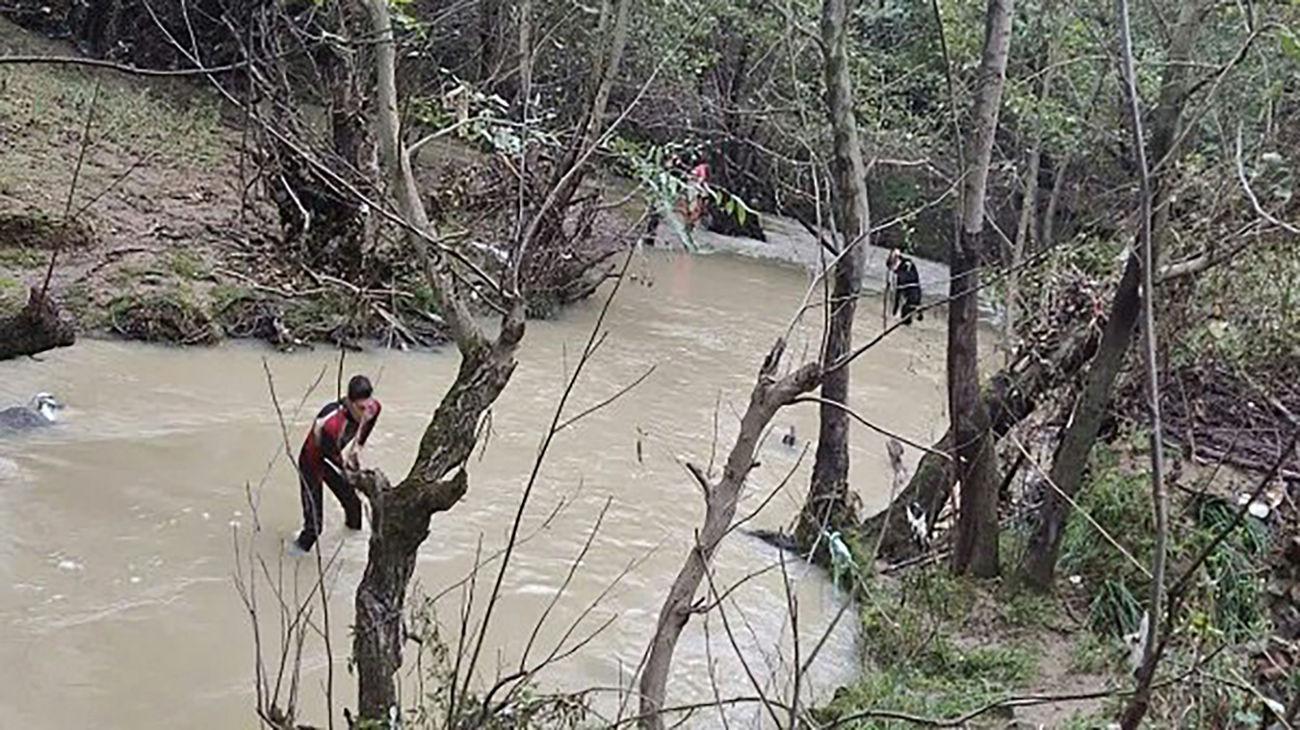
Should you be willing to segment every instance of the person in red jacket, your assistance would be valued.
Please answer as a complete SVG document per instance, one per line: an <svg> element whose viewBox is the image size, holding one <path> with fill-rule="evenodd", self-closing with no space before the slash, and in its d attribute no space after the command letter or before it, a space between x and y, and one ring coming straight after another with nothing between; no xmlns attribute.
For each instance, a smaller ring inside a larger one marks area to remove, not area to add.
<svg viewBox="0 0 1300 730"><path fill-rule="evenodd" d="M688 231L693 231L706 212L708 185L710 173L710 167L707 162L701 161L688 173L686 189L686 208L685 223Z"/></svg>
<svg viewBox="0 0 1300 730"><path fill-rule="evenodd" d="M344 509L346 526L354 531L362 528L362 510L359 496L344 475L344 469L358 469L359 456L381 411L381 404L372 396L373 388L368 378L358 374L349 380L346 398L328 404L318 413L300 451L298 462L303 513L303 527L293 546L304 553L312 549L323 527L322 482L327 484Z"/></svg>

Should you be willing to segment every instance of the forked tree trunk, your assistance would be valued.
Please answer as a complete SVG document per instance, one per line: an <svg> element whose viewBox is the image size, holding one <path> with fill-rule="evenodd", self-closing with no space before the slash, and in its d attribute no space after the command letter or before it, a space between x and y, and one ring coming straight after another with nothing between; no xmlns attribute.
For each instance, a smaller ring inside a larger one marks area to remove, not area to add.
<svg viewBox="0 0 1300 730"><path fill-rule="evenodd" d="M1114 384L1127 353L1135 324L1141 310L1140 287L1142 276L1140 259L1132 253L1128 258L1111 310L1098 353L1087 374L1084 387L1053 461L1049 477L1056 488L1045 493L1028 546L1021 573L1022 582L1037 590L1046 591L1052 587L1062 537L1070 509L1068 501L1057 489L1074 499L1080 489L1090 453L1100 431ZM1198 29L1201 8L1208 0L1184 0L1173 32L1158 103L1153 115L1150 159L1155 161L1157 169L1171 169L1173 164L1159 164L1171 151L1186 100L1183 83ZM1152 260L1157 260L1165 213L1152 213ZM1162 184L1162 174L1158 172L1151 177L1151 188L1156 210L1165 208L1159 203L1168 187Z"/></svg>
<svg viewBox="0 0 1300 730"><path fill-rule="evenodd" d="M999 573L998 540L998 480L989 417L980 395L978 356L978 292L982 259L989 248L985 240L984 212L987 183L1011 39L1013 0L989 0L986 12L986 27L973 112L974 130L971 161L963 184L962 226L951 248L951 275L955 294L949 305L947 366L950 415L956 440L955 447L961 484L961 501L952 570L986 578Z"/></svg>
<svg viewBox="0 0 1300 730"><path fill-rule="evenodd" d="M360 189L370 193L373 189L374 146L365 112L368 75L363 70L367 65L365 45L344 48L332 47L325 52L321 68L330 98L330 121L333 150L343 164L342 174L355 181ZM377 232L365 207L351 200L331 201L335 216L347 215L336 234L338 240L327 255L336 261L340 270L348 276L359 278L363 273L365 252L372 248ZM365 12L351 2L339 2L335 11L338 32L350 38L366 37Z"/></svg>
<svg viewBox="0 0 1300 730"><path fill-rule="evenodd" d="M730 530L742 489L750 472L757 464L755 457L760 438L776 412L799 396L817 386L822 371L818 363L806 363L781 379L776 377L785 348L785 341L778 340L763 362L747 408L741 420L740 431L727 459L721 478L711 483L701 470L692 466L691 470L705 491L706 511L703 525L662 606L639 685L641 726L653 730L662 730L665 722L660 712L664 706L667 683L677 642L692 614L696 594L720 542Z"/></svg>
<svg viewBox="0 0 1300 730"><path fill-rule="evenodd" d="M823 363L838 362L852 350L852 330L867 248L870 219L866 175L854 112L852 82L847 53L847 27L851 0L824 0L822 12L821 32L827 90L827 110L833 133L833 160L835 214L842 237L839 259L834 263L831 312L823 357ZM820 427L810 490L800 516L795 538L805 550L817 543L823 529L835 530L858 523L848 479L849 469L848 439L850 427L847 411L851 368L841 367L826 374L821 386Z"/></svg>
<svg viewBox="0 0 1300 730"><path fill-rule="evenodd" d="M1026 173L1024 184L1025 189L1015 238L1012 243L1008 265L1004 325L1004 344L1008 360L1014 356L1017 343L1016 325L1020 306L1019 295L1020 269L1027 245L1035 229L1038 190L1042 145L1042 135L1040 131L1031 148L1028 169Z"/></svg>
<svg viewBox="0 0 1300 730"><path fill-rule="evenodd" d="M359 719L385 724L392 708L397 708L397 673L402 664L404 602L419 547L427 536L431 515L451 508L468 489L466 464L474 447L480 419L506 386L515 368L514 355L524 332L523 301L517 298L511 301L496 340L487 338L471 317L466 302L457 294L451 277L452 263L444 252L432 257L424 236L434 234L417 190L407 154L401 140L397 108L394 37L387 0L366 0L374 33L377 74L376 131L388 184L404 221L414 229L406 232L462 357L457 376L442 399L422 437L416 459L406 478L394 488L380 472L368 471L348 476L372 503L372 521L367 564L356 593L353 653L359 684Z"/></svg>
<svg viewBox="0 0 1300 730"><path fill-rule="evenodd" d="M556 186L554 211L566 211L584 176L568 174L573 167L581 164L583 151L592 147L599 139L605 128L604 122L612 90L619 73L627 38L631 0L604 0L597 32L602 41L598 44L592 61L594 83L585 116L579 123L579 131L566 151L561 163L556 166L553 177ZM608 42L603 41L608 31Z"/></svg>
<svg viewBox="0 0 1300 730"><path fill-rule="evenodd" d="M507 385L515 366L513 351L524 331L521 321L495 343L486 344L481 350L465 353L456 379L444 397L425 432L415 463L404 481L393 487L381 472L368 471L354 477L353 483L368 497L371 505L371 530L366 567L356 593L353 655L359 682L359 711L361 719L378 720L387 719L389 708L397 706L397 673L402 665L404 602L419 548L427 537L431 515L451 509L466 492L468 485L465 465L474 447L480 418Z"/></svg>
<svg viewBox="0 0 1300 730"><path fill-rule="evenodd" d="M498 48L498 41L500 34L502 0L478 0L478 82L484 83L490 80L495 72L499 53Z"/></svg>

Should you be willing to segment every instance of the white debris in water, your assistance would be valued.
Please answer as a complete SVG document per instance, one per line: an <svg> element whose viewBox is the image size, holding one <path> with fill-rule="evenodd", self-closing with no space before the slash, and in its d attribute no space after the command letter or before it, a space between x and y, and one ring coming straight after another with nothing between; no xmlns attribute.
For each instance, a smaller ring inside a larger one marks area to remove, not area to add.
<svg viewBox="0 0 1300 730"><path fill-rule="evenodd" d="M17 478L20 474L20 469L16 462L8 459L0 458L0 478L8 479Z"/></svg>
<svg viewBox="0 0 1300 730"><path fill-rule="evenodd" d="M233 513L234 518L235 517L242 517L242 511L236 509Z"/></svg>
<svg viewBox="0 0 1300 730"><path fill-rule="evenodd" d="M240 520L230 520L228 524L230 527L238 529L241 525Z"/></svg>
<svg viewBox="0 0 1300 730"><path fill-rule="evenodd" d="M210 519L210 513L204 511L201 515L202 519L206 521Z"/></svg>
<svg viewBox="0 0 1300 730"><path fill-rule="evenodd" d="M191 507L185 507L181 509L181 513L184 514L189 514L193 511Z"/></svg>
<svg viewBox="0 0 1300 730"><path fill-rule="evenodd" d="M80 571L84 570L84 565L73 560L67 559L62 559L58 564L58 569L66 571Z"/></svg>
<svg viewBox="0 0 1300 730"><path fill-rule="evenodd" d="M1083 582L1082 576L1078 575L1072 575L1068 577L1068 581L1074 586L1080 586Z"/></svg>
<svg viewBox="0 0 1300 730"><path fill-rule="evenodd" d="M140 576L134 576L134 575L129 578L131 584L139 584L142 580Z"/></svg>

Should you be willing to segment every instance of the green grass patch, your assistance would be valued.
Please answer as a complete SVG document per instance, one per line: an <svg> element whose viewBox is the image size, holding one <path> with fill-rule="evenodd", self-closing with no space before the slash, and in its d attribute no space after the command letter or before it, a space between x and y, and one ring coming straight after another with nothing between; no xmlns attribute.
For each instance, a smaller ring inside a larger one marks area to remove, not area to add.
<svg viewBox="0 0 1300 730"><path fill-rule="evenodd" d="M996 646L961 649L942 636L936 636L910 660L901 660L874 670L868 669L860 681L838 691L830 704L817 712L826 721L868 710L885 710L934 718L950 718L976 709L1006 696L1031 678L1037 665L1035 653L1026 646ZM913 725L879 718L868 718L846 725L855 728L901 728Z"/></svg>
<svg viewBox="0 0 1300 730"><path fill-rule="evenodd" d="M95 112L90 142L110 140L122 147L197 164L210 164L221 161L228 147L222 139L218 108L214 102L198 94L179 90L175 98L155 91L152 87L123 79L109 79L103 82L96 98L97 76L74 68L30 67L15 66L0 70L0 87L7 90L0 98L0 114L22 129L49 130L56 133L82 129L93 99Z"/></svg>
<svg viewBox="0 0 1300 730"><path fill-rule="evenodd" d="M1002 620L1009 625L1018 628L1032 629L1047 626L1059 618L1058 602L1049 596L1024 590L1013 590L1005 593L1001 598L998 607Z"/></svg>
<svg viewBox="0 0 1300 730"><path fill-rule="evenodd" d="M344 326L356 319L354 315L356 304L352 299L340 293L332 292L325 292L315 296L297 298L286 302L284 313L284 324L292 332L323 332L338 327Z"/></svg>
<svg viewBox="0 0 1300 730"><path fill-rule="evenodd" d="M211 268L205 260L197 253L189 249L181 249L168 254L168 265L172 273L185 280L207 279L211 274Z"/></svg>
<svg viewBox="0 0 1300 730"><path fill-rule="evenodd" d="M92 292L89 286L84 282L79 282L70 285L61 292L60 301L62 307L73 319L79 323L82 329L99 329L108 326L108 315L104 308L94 306Z"/></svg>
<svg viewBox="0 0 1300 730"><path fill-rule="evenodd" d="M27 293L26 288L21 281L7 276L0 275L0 317L13 315L22 310L27 300Z"/></svg>
<svg viewBox="0 0 1300 730"><path fill-rule="evenodd" d="M48 264L49 256L48 252L27 248L0 248L0 265L11 269L24 270L35 269Z"/></svg>
<svg viewBox="0 0 1300 730"><path fill-rule="evenodd" d="M1071 671L1086 674L1105 674L1113 672L1118 673L1122 671L1121 662L1123 651L1119 645L1091 632L1083 632L1072 646L1069 659Z"/></svg>
<svg viewBox="0 0 1300 730"><path fill-rule="evenodd" d="M989 640L978 646L962 646L952 638L971 615L979 599L978 588L964 579L954 578L943 565L908 572L895 583L874 582L860 586L862 643L871 661L858 682L840 689L830 703L816 712L827 721L869 710L886 710L936 718L958 716L1009 694L1031 678L1038 664L1038 651L1027 642ZM866 718L847 725L858 728L881 728L906 727L901 723L879 718ZM1025 599L1011 613L1028 613L1033 606Z"/></svg>
<svg viewBox="0 0 1300 730"><path fill-rule="evenodd" d="M214 325L208 312L186 288L127 293L111 299L107 307L109 324L114 332L127 339L178 344L211 344L220 338L219 328Z"/></svg>
<svg viewBox="0 0 1300 730"><path fill-rule="evenodd" d="M208 292L211 308L215 312L220 312L226 309L235 302L258 297L251 287L222 282L212 287Z"/></svg>

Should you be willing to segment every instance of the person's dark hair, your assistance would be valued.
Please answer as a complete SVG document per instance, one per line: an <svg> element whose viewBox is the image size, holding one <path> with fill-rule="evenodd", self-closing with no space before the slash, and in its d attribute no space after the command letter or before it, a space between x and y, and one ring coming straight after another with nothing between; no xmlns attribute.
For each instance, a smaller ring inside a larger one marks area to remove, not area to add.
<svg viewBox="0 0 1300 730"><path fill-rule="evenodd" d="M355 401L365 400L371 397L373 390L370 380L365 375L356 375L351 378L348 384L347 396L348 400Z"/></svg>

